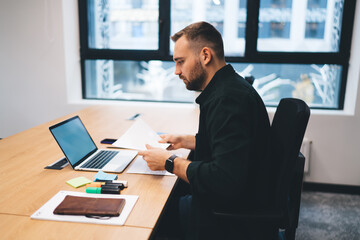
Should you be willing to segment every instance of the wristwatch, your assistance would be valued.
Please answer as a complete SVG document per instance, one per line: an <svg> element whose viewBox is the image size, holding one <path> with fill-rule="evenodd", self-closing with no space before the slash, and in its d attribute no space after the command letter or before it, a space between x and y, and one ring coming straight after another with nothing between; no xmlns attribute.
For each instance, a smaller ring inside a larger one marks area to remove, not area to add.
<svg viewBox="0 0 360 240"><path fill-rule="evenodd" d="M168 172L173 173L174 165L174 159L179 156L173 154L173 155L168 158L165 163L165 168Z"/></svg>

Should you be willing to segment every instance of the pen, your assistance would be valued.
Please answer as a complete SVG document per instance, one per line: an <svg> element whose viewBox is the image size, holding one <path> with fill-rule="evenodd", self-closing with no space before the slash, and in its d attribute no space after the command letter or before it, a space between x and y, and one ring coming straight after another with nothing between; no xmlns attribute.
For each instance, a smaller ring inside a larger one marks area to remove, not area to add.
<svg viewBox="0 0 360 240"><path fill-rule="evenodd" d="M136 114L131 118L135 119L141 114L136 113L138 114Z"/></svg>
<svg viewBox="0 0 360 240"><path fill-rule="evenodd" d="M121 190L125 188L124 184L123 183L119 183L105 182L93 182L91 183L86 185L86 187L95 187L99 188L104 187L110 187L119 188Z"/></svg>
<svg viewBox="0 0 360 240"><path fill-rule="evenodd" d="M124 188L127 188L128 186L128 182L124 180L104 180L96 179L95 182L110 183L114 183L119 184L119 183L123 184Z"/></svg>
<svg viewBox="0 0 360 240"><path fill-rule="evenodd" d="M107 187L100 187L102 188L96 187L89 187L86 189L86 193L101 194L120 194L120 190L119 188Z"/></svg>
<svg viewBox="0 0 360 240"><path fill-rule="evenodd" d="M102 187L100 186L107 184L104 182L93 182L88 184L87 183L86 187Z"/></svg>
<svg viewBox="0 0 360 240"><path fill-rule="evenodd" d="M92 182L94 183L87 184L86 187L103 188L111 188L123 190L125 188L124 185L125 184L119 183L114 183L98 182Z"/></svg>
<svg viewBox="0 0 360 240"><path fill-rule="evenodd" d="M120 190L124 189L124 185L121 183L106 183L100 187L104 188L102 187L109 188L113 188L120 189Z"/></svg>
<svg viewBox="0 0 360 240"><path fill-rule="evenodd" d="M136 113L136 114L129 118L128 120L134 120L141 115L140 113Z"/></svg>

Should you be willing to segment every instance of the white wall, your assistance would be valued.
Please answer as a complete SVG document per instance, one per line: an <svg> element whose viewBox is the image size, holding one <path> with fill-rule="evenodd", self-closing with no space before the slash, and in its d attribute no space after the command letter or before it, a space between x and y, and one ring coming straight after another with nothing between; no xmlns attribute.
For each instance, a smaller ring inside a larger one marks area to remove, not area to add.
<svg viewBox="0 0 360 240"><path fill-rule="evenodd" d="M69 113L90 105L86 103L79 103L80 81L79 48L77 9L77 0L11 0L13 1L0 1L0 138L9 136ZM310 120L306 136L313 141L310 165L310 173L304 180L314 182L356 185L360 185L360 104L355 105L356 101L360 96L358 88L360 61L360 44L354 44L360 42L360 4L358 4L356 12L355 30L352 43L352 52L344 111L313 111Z"/></svg>
<svg viewBox="0 0 360 240"><path fill-rule="evenodd" d="M0 1L0 8L0 121L0 138L8 136L61 116L62 115L75 111L77 108L67 103L65 63L62 6L62 2L57 0L15 0L13 1Z"/></svg>

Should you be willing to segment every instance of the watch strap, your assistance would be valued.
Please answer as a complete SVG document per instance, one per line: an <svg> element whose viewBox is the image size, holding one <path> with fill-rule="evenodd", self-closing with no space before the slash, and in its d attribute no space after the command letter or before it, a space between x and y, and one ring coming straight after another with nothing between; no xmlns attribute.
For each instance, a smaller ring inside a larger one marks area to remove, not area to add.
<svg viewBox="0 0 360 240"><path fill-rule="evenodd" d="M174 154L172 155L166 160L165 165L165 170L166 170L171 173L173 173L174 165L174 159L179 156L176 155Z"/></svg>
<svg viewBox="0 0 360 240"><path fill-rule="evenodd" d="M172 161L172 163L177 156L178 158L178 156L174 154L172 155L168 158L168 159Z"/></svg>

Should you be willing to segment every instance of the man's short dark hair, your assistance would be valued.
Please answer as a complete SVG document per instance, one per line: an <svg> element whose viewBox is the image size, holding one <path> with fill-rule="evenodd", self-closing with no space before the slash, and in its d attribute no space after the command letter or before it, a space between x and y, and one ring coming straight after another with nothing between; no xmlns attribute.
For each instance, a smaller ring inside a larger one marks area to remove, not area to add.
<svg viewBox="0 0 360 240"><path fill-rule="evenodd" d="M211 48L219 59L224 59L224 50L222 37L220 33L216 29L214 26L206 22L198 22L189 25L183 29L171 36L171 39L175 42L184 35L190 43L190 47L196 51L198 55L203 47L207 47Z"/></svg>

